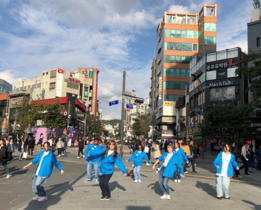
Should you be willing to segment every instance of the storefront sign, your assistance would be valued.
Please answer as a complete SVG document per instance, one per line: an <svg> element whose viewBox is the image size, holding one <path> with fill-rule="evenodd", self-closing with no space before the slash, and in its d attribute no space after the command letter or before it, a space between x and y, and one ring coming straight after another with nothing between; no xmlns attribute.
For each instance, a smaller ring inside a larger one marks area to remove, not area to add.
<svg viewBox="0 0 261 210"><path fill-rule="evenodd" d="M217 71L216 70L217 76L216 78L218 79L222 79L227 78L227 69L221 69Z"/></svg>
<svg viewBox="0 0 261 210"><path fill-rule="evenodd" d="M67 82L70 81L71 82L75 82L77 85L77 83L81 83L81 81L74 78L65 78L63 79Z"/></svg>
<svg viewBox="0 0 261 210"><path fill-rule="evenodd" d="M222 68L226 68L228 67L235 66L239 65L237 63L233 63L233 59L230 59L230 60L223 62L213 64L207 65L207 69L208 71L211 70Z"/></svg>
<svg viewBox="0 0 261 210"><path fill-rule="evenodd" d="M163 111L163 115L166 116L173 116L174 114L174 103L172 102L166 101L165 103L164 101Z"/></svg>
<svg viewBox="0 0 261 210"><path fill-rule="evenodd" d="M167 123L174 123L174 118L172 117L162 117L162 122Z"/></svg>
<svg viewBox="0 0 261 210"><path fill-rule="evenodd" d="M261 127L261 123L251 123L250 126L253 127Z"/></svg>
<svg viewBox="0 0 261 210"><path fill-rule="evenodd" d="M164 102L164 106L173 106L173 102Z"/></svg>
<svg viewBox="0 0 261 210"><path fill-rule="evenodd" d="M217 140L215 139L210 139L210 143L217 143Z"/></svg>
<svg viewBox="0 0 261 210"><path fill-rule="evenodd" d="M64 71L64 70L60 68L58 68L57 71L58 73L62 73L63 75Z"/></svg>
<svg viewBox="0 0 261 210"><path fill-rule="evenodd" d="M194 74L191 75L193 76L192 81L194 81L195 80L202 75L203 72L201 70L197 70Z"/></svg>
<svg viewBox="0 0 261 210"><path fill-rule="evenodd" d="M228 79L223 81L217 82L211 82L209 83L209 87L214 87L225 86L229 86L234 85L234 81Z"/></svg>
<svg viewBox="0 0 261 210"><path fill-rule="evenodd" d="M188 135L192 135L193 133L193 129L190 127L187 128L188 134Z"/></svg>

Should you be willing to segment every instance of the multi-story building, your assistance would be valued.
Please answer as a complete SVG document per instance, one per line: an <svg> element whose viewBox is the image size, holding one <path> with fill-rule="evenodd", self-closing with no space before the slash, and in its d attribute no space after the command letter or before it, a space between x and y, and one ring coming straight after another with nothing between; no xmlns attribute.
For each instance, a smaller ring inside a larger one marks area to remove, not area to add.
<svg viewBox="0 0 261 210"><path fill-rule="evenodd" d="M251 20L252 21L247 24L248 30L248 52L257 52L261 50L261 6L260 1L254 1L254 8L251 12ZM251 118L251 125L253 128L253 135L248 137L247 140L253 142L254 147L257 145L261 145L261 110L257 108L254 112L253 116ZM257 66L257 62L253 63L254 62L249 62L248 65L250 67ZM248 92L248 102L250 102L252 98L251 97L251 92ZM248 79L248 85L250 85L250 81Z"/></svg>
<svg viewBox="0 0 261 210"><path fill-rule="evenodd" d="M151 86L150 88L151 90L149 94L149 113L152 124L153 129L155 125L155 112L154 114L155 108L155 103L156 87L156 76L157 64L157 60L156 56L153 60L151 67Z"/></svg>
<svg viewBox="0 0 261 210"><path fill-rule="evenodd" d="M97 106L98 80L98 74L100 70L97 68L85 68L79 67L76 72L71 72L63 69L57 68L52 69L43 71L42 76L30 79L19 79L19 81L15 83L15 88L14 86L15 91L22 90L26 90L31 88L44 90L54 92L56 97L67 97L71 94L75 95L76 97L83 102L92 116L93 114L96 120Z"/></svg>
<svg viewBox="0 0 261 210"><path fill-rule="evenodd" d="M8 112L8 104L9 94L7 93L4 93L0 94L0 138L2 138L2 135L7 132L8 124L7 118Z"/></svg>
<svg viewBox="0 0 261 210"><path fill-rule="evenodd" d="M161 22L159 24L157 30L157 55L156 86L155 105L156 127L159 133L158 137L163 138L174 138L173 132L176 130L176 120L175 105L178 98L185 95L185 87L189 82L189 63L194 55L199 54L204 55L208 53L216 51L216 27L217 5L203 5L203 7L198 14L191 14L171 13L165 12Z"/></svg>
<svg viewBox="0 0 261 210"><path fill-rule="evenodd" d="M7 92L12 91L12 85L4 80L0 79L0 94L3 93L9 93Z"/></svg>
<svg viewBox="0 0 261 210"><path fill-rule="evenodd" d="M197 128L198 124L202 122L202 112L212 109L215 104L221 103L225 104L234 103L237 105L245 103L246 95L244 82L244 75L234 73L241 65L241 58L243 54L240 48L236 48L228 49L211 53L204 56L200 54L194 56L190 63L190 75L191 75L189 87L189 116L188 123L189 128L193 128L193 139L198 140L202 138L201 134ZM208 142L208 150L220 150L218 142L215 138L212 142Z"/></svg>

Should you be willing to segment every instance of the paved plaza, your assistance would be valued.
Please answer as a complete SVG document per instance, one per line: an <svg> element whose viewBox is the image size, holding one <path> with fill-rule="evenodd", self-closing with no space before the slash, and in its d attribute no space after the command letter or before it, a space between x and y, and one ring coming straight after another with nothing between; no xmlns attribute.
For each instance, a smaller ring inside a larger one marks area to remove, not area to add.
<svg viewBox="0 0 261 210"><path fill-rule="evenodd" d="M59 159L63 166L65 171L65 175L60 175L58 170L54 168L54 173L44 186L47 191L48 201L40 203L30 199L35 195L32 191L32 178L34 174L35 165L30 167L29 170L22 170L22 166L28 163L30 159L20 162L17 158L8 165L13 175L10 179L6 179L2 167L0 171L0 196L1 210L12 209L30 210L47 209L61 209L65 210L70 209L92 209L96 210L101 209L126 209L124 210L139 209L147 210L174 209L190 210L197 209L207 210L216 209L240 209L244 210L249 209L261 210L261 201L260 197L261 191L261 171L256 171L252 174L240 180L232 178L229 193L231 200L224 199L220 200L216 199L215 182L215 170L212 164L214 157L206 155L204 159L196 159L197 165L196 169L198 174L187 173L180 183L176 183L172 180L169 181L171 200L160 200L162 194L158 182L158 174L149 166L144 165L141 172L142 178L142 183L134 183L131 177L124 177L121 171L117 168L110 182L112 200L108 201L100 201L101 193L98 183L93 182L87 183L83 183L86 179L86 164L83 158L77 160L76 149L69 149L69 153ZM125 160L131 155L125 149L123 161L127 168L131 168L131 163L125 163Z"/></svg>

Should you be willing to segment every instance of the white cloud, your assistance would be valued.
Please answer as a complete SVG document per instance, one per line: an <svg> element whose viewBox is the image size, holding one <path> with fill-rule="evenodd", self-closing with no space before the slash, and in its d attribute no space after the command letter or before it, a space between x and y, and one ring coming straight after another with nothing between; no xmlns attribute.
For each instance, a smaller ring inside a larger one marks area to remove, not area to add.
<svg viewBox="0 0 261 210"><path fill-rule="evenodd" d="M11 70L5 70L7 71L0 72L0 78L4 80L13 85L14 85L14 84L17 80L19 78L15 78L14 72Z"/></svg>

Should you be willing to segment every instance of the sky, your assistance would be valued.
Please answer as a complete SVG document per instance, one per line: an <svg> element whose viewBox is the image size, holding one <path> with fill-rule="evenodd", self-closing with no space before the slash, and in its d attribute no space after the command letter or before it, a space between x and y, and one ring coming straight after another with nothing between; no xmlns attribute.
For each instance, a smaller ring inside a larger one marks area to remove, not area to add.
<svg viewBox="0 0 261 210"><path fill-rule="evenodd" d="M218 5L217 14L217 50L240 47L247 52L247 24L251 19L252 2L247 0L229 0L192 0L84 0L0 0L0 78L13 84L20 78L33 78L41 75L42 71L58 67L70 71L76 71L78 67L96 67L100 69L99 77L98 96L104 119L120 119L121 105L109 106L109 101L121 99L122 81L123 70L127 71L126 84L126 91L136 90L137 97L148 98L150 90L151 64L156 54L157 26L163 16L164 12L193 13L198 13L204 4Z"/></svg>

